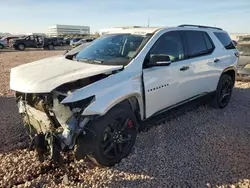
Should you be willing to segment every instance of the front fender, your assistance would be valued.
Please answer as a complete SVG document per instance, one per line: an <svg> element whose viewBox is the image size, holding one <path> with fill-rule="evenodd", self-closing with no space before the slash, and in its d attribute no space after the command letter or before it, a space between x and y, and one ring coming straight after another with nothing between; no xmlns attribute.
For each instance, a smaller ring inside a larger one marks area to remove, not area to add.
<svg viewBox="0 0 250 188"><path fill-rule="evenodd" d="M143 110L142 89L142 85L141 74L132 74L125 71L121 71L104 79L87 86L74 92L69 96L68 96L66 100L62 101L62 103L67 103L77 101L95 95L95 100L83 111L82 115L104 115L108 111L114 106L122 101L131 97L135 97L139 105L141 117L143 114Z"/></svg>

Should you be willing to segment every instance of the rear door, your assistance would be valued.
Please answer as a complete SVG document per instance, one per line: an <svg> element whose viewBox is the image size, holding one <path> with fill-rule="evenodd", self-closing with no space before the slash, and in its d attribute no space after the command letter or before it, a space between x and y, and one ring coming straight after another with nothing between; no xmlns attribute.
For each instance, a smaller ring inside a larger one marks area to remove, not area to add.
<svg viewBox="0 0 250 188"><path fill-rule="evenodd" d="M205 94L214 90L214 86L217 78L219 75L219 71L213 65L216 58L213 54L215 47L211 39L207 33L203 31L193 30L189 30L187 31L183 31L183 36L185 43L186 50L185 59L186 63L189 68L189 77L188 75L189 81L188 79L183 87L187 88L186 89L185 93L181 93L181 99L187 99L186 97L190 98Z"/></svg>

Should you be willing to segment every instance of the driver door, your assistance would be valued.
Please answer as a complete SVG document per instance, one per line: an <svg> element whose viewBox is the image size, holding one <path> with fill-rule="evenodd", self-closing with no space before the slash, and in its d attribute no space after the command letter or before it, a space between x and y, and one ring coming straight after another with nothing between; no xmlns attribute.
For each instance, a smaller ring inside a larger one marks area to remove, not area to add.
<svg viewBox="0 0 250 188"><path fill-rule="evenodd" d="M29 36L27 39L26 37L27 42L26 46L28 47L35 48L37 47L35 39L33 35Z"/></svg>
<svg viewBox="0 0 250 188"><path fill-rule="evenodd" d="M182 101L183 99L181 93L184 93L186 88L182 85L189 77L189 70L184 70L187 66L184 60L184 46L181 33L180 31L172 31L164 34L159 38L148 53L144 63L143 76L144 86L145 92L146 114L146 118L147 118L164 109ZM155 66L147 66L150 62L150 57L154 55L160 55L169 56L170 61L171 65Z"/></svg>

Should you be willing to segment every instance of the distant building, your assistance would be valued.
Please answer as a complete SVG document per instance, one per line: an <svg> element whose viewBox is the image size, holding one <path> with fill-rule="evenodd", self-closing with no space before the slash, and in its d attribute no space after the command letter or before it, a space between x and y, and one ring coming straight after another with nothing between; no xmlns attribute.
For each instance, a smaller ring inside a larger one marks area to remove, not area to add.
<svg viewBox="0 0 250 188"><path fill-rule="evenodd" d="M68 25L56 25L48 27L48 31L47 35L50 37L57 37L61 35L70 35L74 34L72 35L83 34L90 34L90 27L88 26L84 26Z"/></svg>
<svg viewBox="0 0 250 188"><path fill-rule="evenodd" d="M136 28L140 28L144 26L124 26L122 27L117 27L109 28L101 29L99 30L99 34L102 35L107 33L111 31L115 31L125 29Z"/></svg>

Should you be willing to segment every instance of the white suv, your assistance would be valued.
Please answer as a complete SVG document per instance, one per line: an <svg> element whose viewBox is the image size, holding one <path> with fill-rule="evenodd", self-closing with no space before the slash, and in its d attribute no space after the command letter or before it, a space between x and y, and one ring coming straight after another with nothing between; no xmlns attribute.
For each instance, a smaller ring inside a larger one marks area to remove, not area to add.
<svg viewBox="0 0 250 188"><path fill-rule="evenodd" d="M60 161L59 153L63 151L74 150L78 159L86 155L96 163L103 166L112 166L128 155L133 147L139 128L143 127L148 119L194 99L199 98L208 94L213 94L213 105L218 108L224 108L229 102L234 84L238 59L238 52L227 33L220 28L192 25L182 25L174 28L138 28L118 30L109 33L84 46L79 47L64 55L53 57L16 67L11 70L10 85L11 89L16 91L16 98L18 103L19 111L23 116L25 124L29 127L30 132L37 149L41 161L44 156Z"/></svg>

